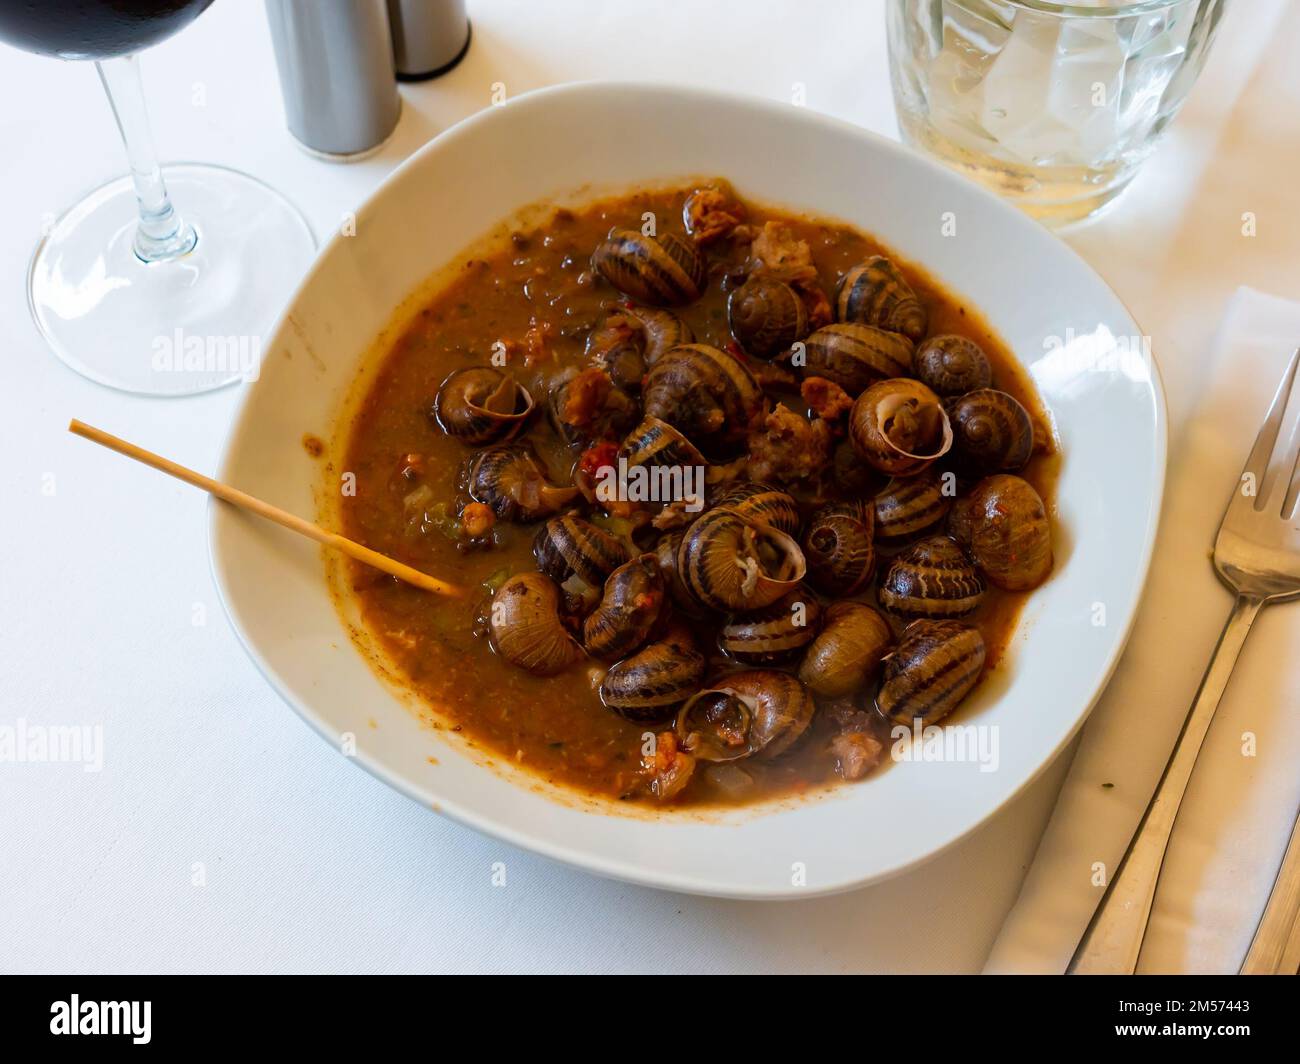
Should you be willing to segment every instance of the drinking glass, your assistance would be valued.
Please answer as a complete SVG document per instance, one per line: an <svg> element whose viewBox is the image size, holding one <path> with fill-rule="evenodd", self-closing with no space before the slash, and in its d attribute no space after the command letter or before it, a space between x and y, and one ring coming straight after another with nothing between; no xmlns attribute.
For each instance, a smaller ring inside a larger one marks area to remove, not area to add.
<svg viewBox="0 0 1300 1064"><path fill-rule="evenodd" d="M1222 14L1225 0L1146 0L1126 3L1107 0L1077 0L1073 5L1035 0L888 0L889 57L896 110L904 139L990 187L1049 225L1063 224L1089 217L1121 192L1156 145L1163 131L1179 110L1204 64Z"/></svg>
<svg viewBox="0 0 1300 1064"><path fill-rule="evenodd" d="M276 191L254 178L226 167L189 163L160 167L149 130L136 52L174 34L202 14L212 0L44 0L40 3L0 2L0 39L29 51L65 59L94 60L125 146L130 172L95 189L50 224L32 259L28 279L29 304L36 323L56 354L77 372L102 384L137 393L173 395L197 393L257 375L263 334L314 254L315 239L303 215Z"/></svg>

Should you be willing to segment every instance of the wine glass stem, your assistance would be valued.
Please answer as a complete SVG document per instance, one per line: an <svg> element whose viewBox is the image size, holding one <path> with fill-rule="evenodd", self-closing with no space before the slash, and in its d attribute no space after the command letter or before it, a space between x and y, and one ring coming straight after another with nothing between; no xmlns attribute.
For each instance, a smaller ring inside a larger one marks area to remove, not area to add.
<svg viewBox="0 0 1300 1064"><path fill-rule="evenodd" d="M135 254L146 263L172 259L192 251L198 241L194 228L185 223L170 201L155 151L144 98L137 55L128 55L95 63L109 99L126 151L137 198L139 218L134 244Z"/></svg>

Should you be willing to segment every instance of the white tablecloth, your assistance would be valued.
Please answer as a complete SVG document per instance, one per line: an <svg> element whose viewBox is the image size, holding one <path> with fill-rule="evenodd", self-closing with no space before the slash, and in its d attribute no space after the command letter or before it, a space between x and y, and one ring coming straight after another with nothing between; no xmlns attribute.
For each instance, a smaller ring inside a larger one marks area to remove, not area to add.
<svg viewBox="0 0 1300 1064"><path fill-rule="evenodd" d="M972 838L915 873L852 895L792 904L749 904L688 898L595 879L483 838L401 798L330 751L267 689L228 631L207 571L203 498L189 488L124 467L115 478L89 479L83 443L63 432L69 415L106 426L199 469L213 469L237 393L155 402L109 392L76 377L48 355L27 317L23 289L26 262L46 217L124 166L115 131L92 68L45 60L0 48L0 187L8 214L0 235L0 317L6 383L0 390L0 661L0 723L102 725L103 771L86 773L78 764L0 764L0 967L9 970L596 970L979 970L1019 888L1067 766L1069 754ZM614 77L693 81L787 100L801 82L809 106L893 134L881 2L703 3L470 0L475 42L464 64L443 80L402 88L406 106L397 134L380 155L345 167L308 159L286 135L261 4L223 0L185 32L146 55L145 68L157 139L166 157L217 161L261 176L291 194L324 233L417 145L488 102L495 81L514 94L559 81ZM1209 68L1167 142L1128 195L1101 221L1069 238L1123 296L1151 335L1165 374L1175 436L1196 399L1215 321L1238 284L1300 297L1300 220L1293 174L1279 153L1300 143L1300 87L1292 75L1300 13L1279 0L1233 5ZM920 896L926 898L925 920L900 920ZM1256 213L1257 237L1240 235L1244 211ZM507 886L494 888L492 865L506 862Z"/></svg>

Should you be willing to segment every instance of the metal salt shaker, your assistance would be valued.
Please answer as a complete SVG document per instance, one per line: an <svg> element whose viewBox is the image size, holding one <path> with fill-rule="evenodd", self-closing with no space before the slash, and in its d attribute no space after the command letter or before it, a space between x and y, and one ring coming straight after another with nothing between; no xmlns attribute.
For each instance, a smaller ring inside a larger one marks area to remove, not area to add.
<svg viewBox="0 0 1300 1064"><path fill-rule="evenodd" d="M471 31L464 0L387 0L392 31L393 48L398 79L405 81L425 80L441 75L458 64L470 47Z"/></svg>
<svg viewBox="0 0 1300 1064"><path fill-rule="evenodd" d="M289 130L310 153L332 159L355 159L379 148L396 127L401 107L397 86L387 0L265 0Z"/></svg>

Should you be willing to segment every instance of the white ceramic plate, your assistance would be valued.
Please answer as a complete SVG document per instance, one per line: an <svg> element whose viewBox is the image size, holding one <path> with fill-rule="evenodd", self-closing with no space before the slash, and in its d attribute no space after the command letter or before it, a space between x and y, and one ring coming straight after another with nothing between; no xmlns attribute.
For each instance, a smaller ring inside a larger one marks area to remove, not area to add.
<svg viewBox="0 0 1300 1064"><path fill-rule="evenodd" d="M295 512L313 515L321 468L300 445L304 431L327 437L362 357L404 299L466 247L523 206L543 199L701 175L727 176L743 196L849 222L881 239L979 308L1029 369L1055 419L1064 456L1059 486L1058 563L1051 581L1031 597L1004 670L983 686L961 719L997 734L997 768L988 772L975 762L904 763L814 802L703 818L624 816L561 800L490 769L419 721L355 650L330 598L316 548L277 528L214 504L210 532L214 573L233 624L252 658L289 704L337 748L345 732L357 736L357 763L405 794L481 831L600 874L678 890L735 897L805 897L869 883L924 861L969 833L1030 782L1078 729L1108 679L1124 644L1147 571L1162 493L1166 445L1165 410L1157 370L1140 352L1139 329L1120 301L1087 265L1047 231L976 186L890 141L803 109L688 89L585 83L533 93L474 116L430 142L389 177L359 213L355 235L337 237L324 249L266 346L262 376L246 393L224 455L222 478Z"/></svg>

